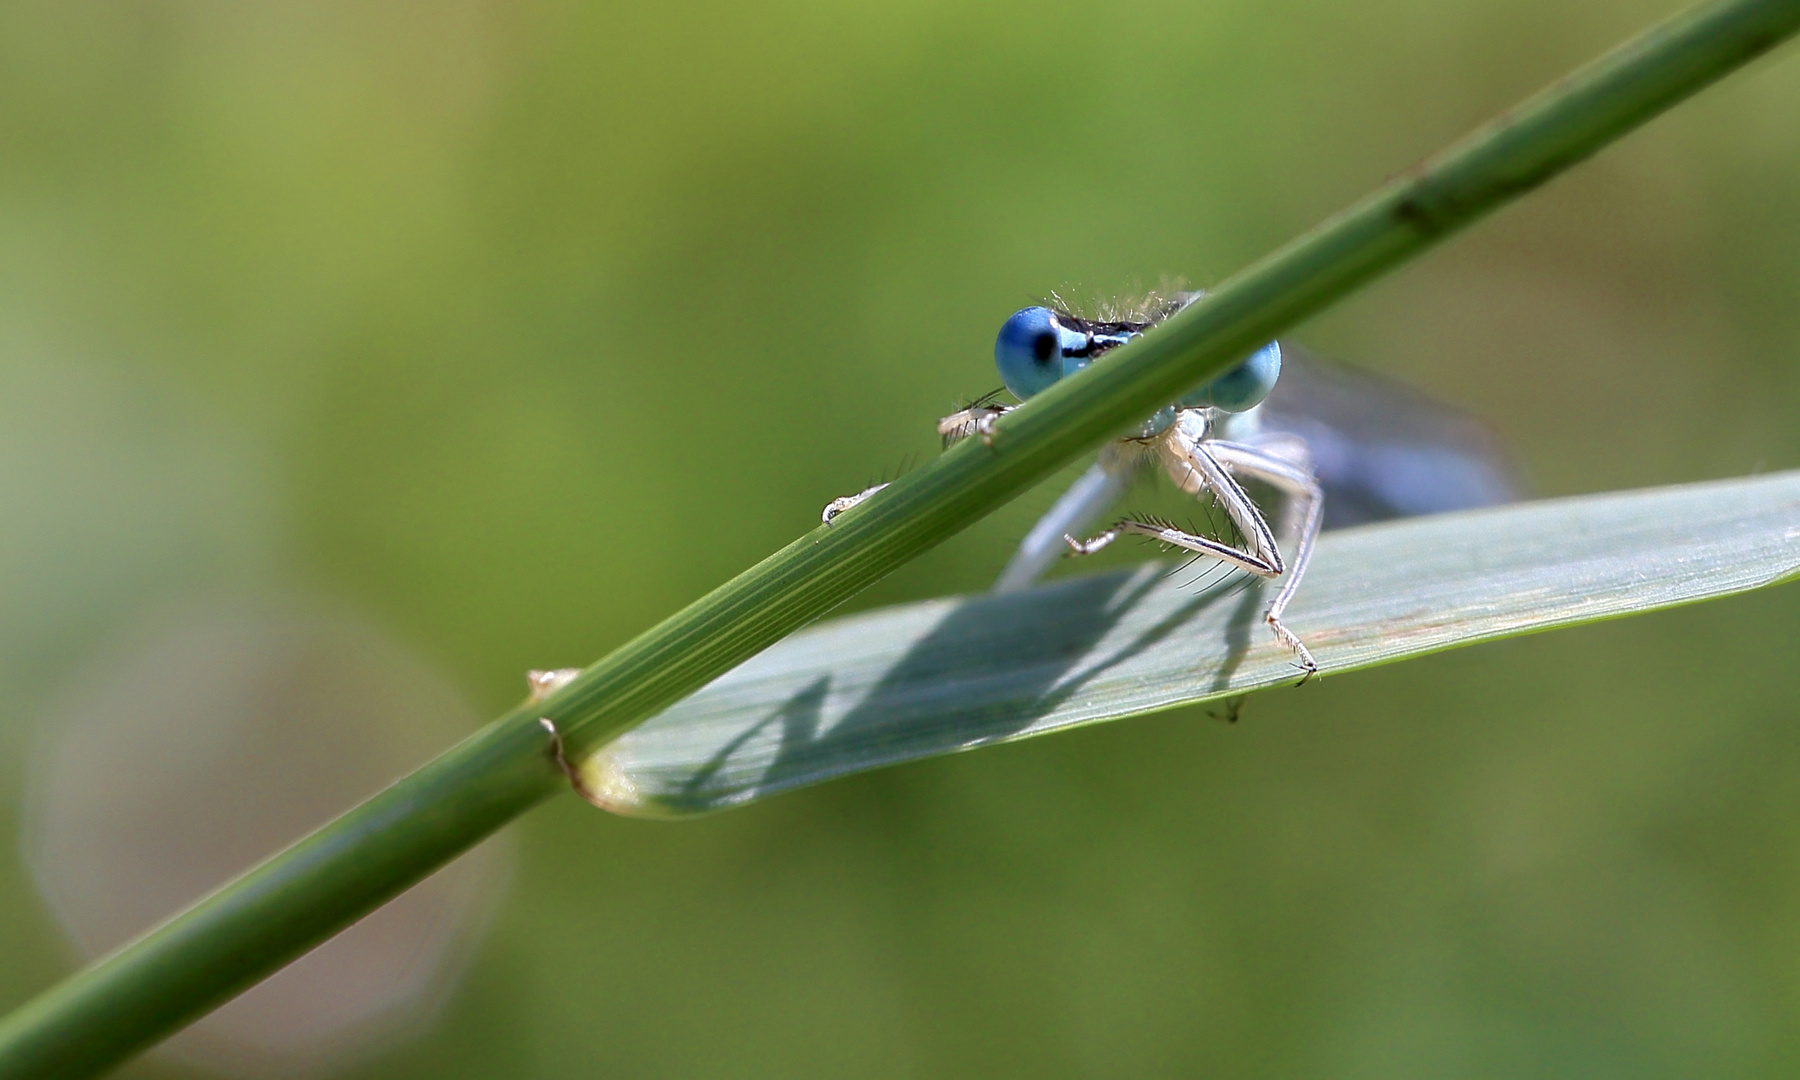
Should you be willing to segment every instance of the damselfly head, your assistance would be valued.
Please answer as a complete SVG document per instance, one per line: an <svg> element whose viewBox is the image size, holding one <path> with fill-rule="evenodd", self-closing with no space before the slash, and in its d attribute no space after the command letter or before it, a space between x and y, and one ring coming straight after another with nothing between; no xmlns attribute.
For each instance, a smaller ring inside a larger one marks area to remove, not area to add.
<svg viewBox="0 0 1800 1080"><path fill-rule="evenodd" d="M1032 306L1015 313L1003 324L995 343L995 363L1008 390L1023 400L1081 369L1106 352L1126 343L1152 324L1144 321L1108 321L1084 319L1050 307Z"/></svg>
<svg viewBox="0 0 1800 1080"><path fill-rule="evenodd" d="M1035 306L1019 310L1004 323L996 339L995 358L997 369L1008 390L1022 401L1056 382L1064 375L1065 344L1079 344L1079 336L1063 327L1056 312L1047 307Z"/></svg>
<svg viewBox="0 0 1800 1080"><path fill-rule="evenodd" d="M1004 323L995 342L995 363L1007 389L1023 401L1186 307L1202 294L1178 288L1166 288L1135 300L1110 303L1099 308L1095 318L1072 314L1063 298L1052 294L1056 307L1039 305L1019 310ZM1243 412L1256 406L1271 392L1279 376L1281 363L1280 347L1272 341L1233 369L1182 397L1180 406L1214 408L1228 412Z"/></svg>

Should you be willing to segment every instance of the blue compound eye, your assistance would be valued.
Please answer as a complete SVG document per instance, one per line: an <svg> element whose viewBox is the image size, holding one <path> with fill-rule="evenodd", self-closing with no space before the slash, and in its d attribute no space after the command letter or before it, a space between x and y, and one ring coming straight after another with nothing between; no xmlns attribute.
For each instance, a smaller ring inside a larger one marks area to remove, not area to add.
<svg viewBox="0 0 1800 1080"><path fill-rule="evenodd" d="M995 343L995 362L1004 385L1013 395L1023 400L1055 383L1064 373L1062 331L1053 312L1046 307L1029 307L1015 313L1001 327Z"/></svg>
<svg viewBox="0 0 1800 1080"><path fill-rule="evenodd" d="M1183 397L1180 404L1190 407L1211 407L1234 413L1246 411L1261 403L1277 384L1281 368L1281 354L1279 344L1272 341L1236 367Z"/></svg>

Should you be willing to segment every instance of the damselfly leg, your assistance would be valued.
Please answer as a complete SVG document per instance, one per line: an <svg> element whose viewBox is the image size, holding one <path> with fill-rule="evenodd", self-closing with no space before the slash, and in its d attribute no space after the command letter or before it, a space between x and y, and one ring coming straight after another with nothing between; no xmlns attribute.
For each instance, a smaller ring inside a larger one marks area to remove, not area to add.
<svg viewBox="0 0 1800 1080"><path fill-rule="evenodd" d="M1128 517L1086 541L1067 534L1062 538L1069 554L1088 555L1103 549L1124 533L1133 533L1210 558L1267 579L1284 578L1282 587L1264 615L1277 641L1294 652L1304 680L1319 669L1309 651L1281 619L1307 567L1322 519L1323 494L1312 474L1303 440L1277 434L1251 442L1229 442L1210 437L1211 423L1207 409L1182 410L1169 426L1147 443L1148 449L1160 458L1171 479L1188 494L1216 498L1243 539L1242 546L1183 530L1168 522ZM1283 511L1279 519L1295 532L1293 564L1284 559L1268 520L1239 483L1239 477L1268 484L1282 495Z"/></svg>

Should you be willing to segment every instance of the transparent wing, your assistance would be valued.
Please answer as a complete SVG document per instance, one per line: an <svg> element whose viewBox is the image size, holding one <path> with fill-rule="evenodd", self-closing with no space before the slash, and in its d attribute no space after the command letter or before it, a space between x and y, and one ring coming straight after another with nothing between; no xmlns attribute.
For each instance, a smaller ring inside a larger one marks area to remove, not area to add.
<svg viewBox="0 0 1800 1080"><path fill-rule="evenodd" d="M1295 433L1305 438L1325 492L1325 528L1507 503L1525 495L1519 472L1506 447L1488 427L1473 417L1395 381L1329 361L1283 342L1281 379L1261 409L1263 428Z"/></svg>

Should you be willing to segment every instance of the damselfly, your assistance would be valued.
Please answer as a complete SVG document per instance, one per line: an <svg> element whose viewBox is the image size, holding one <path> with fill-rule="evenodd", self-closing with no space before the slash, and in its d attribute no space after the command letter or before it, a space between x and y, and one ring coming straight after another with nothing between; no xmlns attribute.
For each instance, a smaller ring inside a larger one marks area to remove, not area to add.
<svg viewBox="0 0 1800 1080"><path fill-rule="evenodd" d="M1307 677L1318 670L1312 655L1283 621L1322 528L1503 503L1517 497L1516 475L1499 444L1481 423L1397 383L1327 362L1273 341L1224 373L1158 411L1130 436L1115 441L1030 530L995 584L998 592L1027 588L1063 556L1092 554L1126 534L1140 535L1282 584L1265 611L1265 621ZM1006 321L996 340L995 360L1006 389L1021 402L1183 309L1202 294L1176 291L1085 319L1062 304L1024 308ZM1156 463L1183 492L1217 502L1234 530L1232 536L1204 535L1149 516L1127 516L1091 537L1077 540ZM938 422L945 445L966 437L987 438L994 420L1017 406L1000 404L990 395ZM1281 506L1273 524L1241 484L1260 481L1276 493ZM887 485L877 485L826 506L825 523Z"/></svg>

